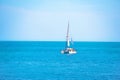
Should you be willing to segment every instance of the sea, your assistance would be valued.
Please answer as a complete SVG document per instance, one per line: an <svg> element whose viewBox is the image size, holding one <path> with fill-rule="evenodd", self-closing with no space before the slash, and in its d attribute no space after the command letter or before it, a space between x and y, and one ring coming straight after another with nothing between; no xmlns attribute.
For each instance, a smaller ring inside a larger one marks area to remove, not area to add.
<svg viewBox="0 0 120 80"><path fill-rule="evenodd" d="M62 51L65 47L65 44L67 44L63 41L0 41L0 80L120 80L120 42L76 42L72 43L75 45L73 47L77 50L77 54L72 55L62 54L61 53L61 49Z"/></svg>

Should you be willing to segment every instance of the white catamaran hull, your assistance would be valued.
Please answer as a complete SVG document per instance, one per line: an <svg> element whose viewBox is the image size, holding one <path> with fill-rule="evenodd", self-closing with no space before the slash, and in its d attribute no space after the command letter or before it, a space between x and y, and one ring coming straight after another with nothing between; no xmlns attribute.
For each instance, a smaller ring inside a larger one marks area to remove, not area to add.
<svg viewBox="0 0 120 80"><path fill-rule="evenodd" d="M66 48L66 49L61 51L62 54L76 54L77 52L72 48Z"/></svg>
<svg viewBox="0 0 120 80"><path fill-rule="evenodd" d="M70 52L61 51L62 54L76 54L76 51L72 52L68 51Z"/></svg>

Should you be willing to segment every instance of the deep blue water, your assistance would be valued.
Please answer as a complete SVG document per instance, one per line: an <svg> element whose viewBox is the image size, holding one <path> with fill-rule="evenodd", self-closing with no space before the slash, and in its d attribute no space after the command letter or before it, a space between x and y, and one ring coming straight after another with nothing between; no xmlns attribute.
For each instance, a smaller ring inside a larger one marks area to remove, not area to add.
<svg viewBox="0 0 120 80"><path fill-rule="evenodd" d="M37 42L20 41L22 42L16 41L1 41L0 44L0 80L120 80L120 42L74 42L74 47L77 51L78 53L74 55L65 55L60 53L61 50L64 49L65 45L65 42L40 42L35 41Z"/></svg>

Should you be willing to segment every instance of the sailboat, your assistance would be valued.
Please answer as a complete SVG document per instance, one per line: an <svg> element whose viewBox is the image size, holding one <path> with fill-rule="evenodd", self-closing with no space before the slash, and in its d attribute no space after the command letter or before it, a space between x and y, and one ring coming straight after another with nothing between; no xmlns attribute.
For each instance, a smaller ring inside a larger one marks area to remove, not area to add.
<svg viewBox="0 0 120 80"><path fill-rule="evenodd" d="M71 46L71 42L69 34L69 20L68 22L67 32L66 39L66 45L65 49L60 52L63 54L76 54L78 52L72 47Z"/></svg>

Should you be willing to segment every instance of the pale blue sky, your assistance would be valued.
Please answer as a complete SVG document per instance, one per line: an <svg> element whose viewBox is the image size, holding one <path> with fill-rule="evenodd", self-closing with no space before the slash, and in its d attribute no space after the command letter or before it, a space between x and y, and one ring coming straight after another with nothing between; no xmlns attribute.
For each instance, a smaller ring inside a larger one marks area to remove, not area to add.
<svg viewBox="0 0 120 80"><path fill-rule="evenodd" d="M56 40L58 41L65 40L67 24L69 18L70 24L70 31L74 41L120 41L120 0L0 0L0 40L32 40L37 41L35 40L42 41Z"/></svg>

